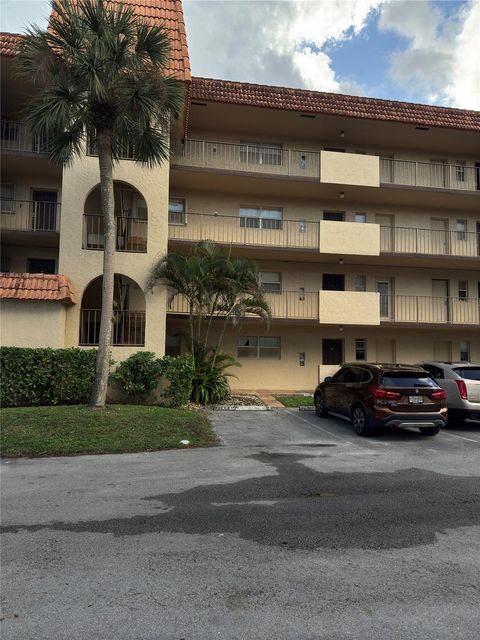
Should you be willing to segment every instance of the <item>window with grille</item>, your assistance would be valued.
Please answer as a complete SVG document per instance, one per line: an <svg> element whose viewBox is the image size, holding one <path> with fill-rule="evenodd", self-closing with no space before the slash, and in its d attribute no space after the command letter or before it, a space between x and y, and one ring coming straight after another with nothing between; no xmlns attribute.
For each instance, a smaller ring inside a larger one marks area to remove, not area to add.
<svg viewBox="0 0 480 640"><path fill-rule="evenodd" d="M250 206L248 207L241 207L239 212L240 218L240 226L244 228L251 228L270 229L277 230L282 229L282 221L283 213L281 208L267 208Z"/></svg>
<svg viewBox="0 0 480 640"><path fill-rule="evenodd" d="M240 358L267 359L280 359L281 355L281 340L279 336L239 336L237 339L237 357Z"/></svg>
<svg viewBox="0 0 480 640"><path fill-rule="evenodd" d="M168 220L169 224L185 224L186 222L185 199L174 198L169 200L168 216Z"/></svg>

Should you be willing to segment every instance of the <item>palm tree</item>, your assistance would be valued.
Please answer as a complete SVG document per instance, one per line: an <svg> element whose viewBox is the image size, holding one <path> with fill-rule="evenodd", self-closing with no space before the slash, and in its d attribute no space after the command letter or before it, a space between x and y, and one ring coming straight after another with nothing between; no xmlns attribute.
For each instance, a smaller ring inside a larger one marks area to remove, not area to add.
<svg viewBox="0 0 480 640"><path fill-rule="evenodd" d="M181 82L166 75L170 47L168 35L163 27L148 25L137 17L133 8L120 5L115 9L102 0L51 0L52 11L46 31L36 27L29 29L17 56L18 73L37 85L36 95L28 104L23 116L35 135L49 140L51 161L61 164L70 164L75 156L82 154L88 136L92 137L98 152L102 211L104 222L104 245L102 310L95 380L90 402L91 406L104 406L108 381L112 324L115 236L113 164L120 159L128 144L132 146L135 160L150 167L168 161L170 152L170 124L183 106L184 87Z"/></svg>

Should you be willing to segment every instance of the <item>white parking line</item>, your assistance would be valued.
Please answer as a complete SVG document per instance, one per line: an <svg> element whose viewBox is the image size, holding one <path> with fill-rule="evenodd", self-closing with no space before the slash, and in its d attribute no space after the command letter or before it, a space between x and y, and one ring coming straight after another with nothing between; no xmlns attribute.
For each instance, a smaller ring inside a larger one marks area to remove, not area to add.
<svg viewBox="0 0 480 640"><path fill-rule="evenodd" d="M461 439L466 441L473 442L479 445L480 445L480 441L455 434L445 431L441 431L442 435L446 435L447 436Z"/></svg>
<svg viewBox="0 0 480 640"><path fill-rule="evenodd" d="M292 410L287 409L287 413L292 416L305 423L314 429L322 431L339 440L342 442L343 446L345 446L348 444L359 447L363 450L368 450L360 447L359 443L355 443L347 439L327 430L319 425L311 422L300 416Z"/></svg>

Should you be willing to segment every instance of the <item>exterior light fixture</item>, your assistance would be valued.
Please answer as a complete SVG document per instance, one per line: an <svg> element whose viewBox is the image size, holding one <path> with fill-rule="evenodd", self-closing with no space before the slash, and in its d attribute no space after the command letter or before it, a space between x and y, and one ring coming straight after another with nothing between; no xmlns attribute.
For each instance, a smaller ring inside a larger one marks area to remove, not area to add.
<svg viewBox="0 0 480 640"><path fill-rule="evenodd" d="M340 137L343 138L345 137L345 131L342 130L340 133Z"/></svg>
<svg viewBox="0 0 480 640"><path fill-rule="evenodd" d="M344 192L340 192L339 196L342 200L345 196L345 193Z"/></svg>
<svg viewBox="0 0 480 640"><path fill-rule="evenodd" d="M343 325L339 325L339 331L342 332L343 332Z"/></svg>
<svg viewBox="0 0 480 640"><path fill-rule="evenodd" d="M344 264L344 260L342 256L339 261L340 265L343 265Z"/></svg>

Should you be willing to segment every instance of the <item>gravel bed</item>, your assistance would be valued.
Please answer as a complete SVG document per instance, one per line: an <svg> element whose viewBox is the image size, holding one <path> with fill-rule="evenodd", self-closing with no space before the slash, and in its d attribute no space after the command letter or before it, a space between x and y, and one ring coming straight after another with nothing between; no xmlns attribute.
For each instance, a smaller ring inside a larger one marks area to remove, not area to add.
<svg viewBox="0 0 480 640"><path fill-rule="evenodd" d="M193 402L188 403L185 407L188 410L204 411L207 409L214 409L218 407L260 406L265 406L265 404L257 395L240 395L236 394L228 397L220 403L205 406L193 403Z"/></svg>

